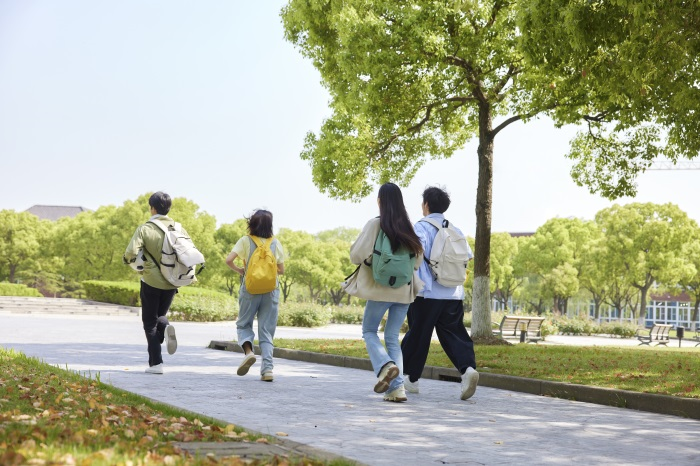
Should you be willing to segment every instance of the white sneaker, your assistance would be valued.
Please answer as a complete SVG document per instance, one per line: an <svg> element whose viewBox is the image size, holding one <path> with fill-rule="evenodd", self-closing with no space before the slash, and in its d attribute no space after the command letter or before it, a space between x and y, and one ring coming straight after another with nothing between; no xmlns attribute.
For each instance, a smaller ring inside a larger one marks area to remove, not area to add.
<svg viewBox="0 0 700 466"><path fill-rule="evenodd" d="M261 378L262 381L271 382L273 381L273 373L272 371L269 371L262 373Z"/></svg>
<svg viewBox="0 0 700 466"><path fill-rule="evenodd" d="M162 363L150 367L145 370L145 373L152 374L162 374L164 373L163 369L163 365Z"/></svg>
<svg viewBox="0 0 700 466"><path fill-rule="evenodd" d="M177 341L174 327L171 325L167 325L164 332L165 334L165 341L167 349L168 354L172 355L176 352L177 348Z"/></svg>
<svg viewBox="0 0 700 466"><path fill-rule="evenodd" d="M408 393L417 394L419 393L419 379L415 382L411 382L409 376L406 374L403 375L404 381L405 389Z"/></svg>
<svg viewBox="0 0 700 466"><path fill-rule="evenodd" d="M246 355L238 367L237 371L237 375L242 376L247 374L250 368L256 361L255 355L251 352Z"/></svg>
<svg viewBox="0 0 700 466"><path fill-rule="evenodd" d="M399 375L399 369L393 362L389 362L382 368L379 374L377 383L375 384L374 391L377 393L383 393L387 391L391 382Z"/></svg>
<svg viewBox="0 0 700 466"><path fill-rule="evenodd" d="M466 371L461 377L461 400L466 400L473 396L476 390L478 383L479 377L479 373L475 370L469 366Z"/></svg>
<svg viewBox="0 0 700 466"><path fill-rule="evenodd" d="M406 393L403 386L399 386L399 387L395 389L384 394L384 401L399 402L403 402L407 401Z"/></svg>

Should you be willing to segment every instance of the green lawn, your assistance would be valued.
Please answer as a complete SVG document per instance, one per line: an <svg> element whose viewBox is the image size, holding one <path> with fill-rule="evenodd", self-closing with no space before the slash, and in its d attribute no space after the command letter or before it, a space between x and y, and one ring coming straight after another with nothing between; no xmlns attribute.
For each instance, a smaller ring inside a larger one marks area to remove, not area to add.
<svg viewBox="0 0 700 466"><path fill-rule="evenodd" d="M274 443L275 439L251 434L236 426L222 424L215 420L176 409L101 383L97 373L88 378L46 364L17 352L0 348L0 465L30 464L125 465L131 464L166 465L239 465L290 464L321 465L327 463L311 459L299 459L289 463L284 458L272 457L263 461L242 460L237 457L217 458L193 457L173 445L173 441L244 442ZM342 461L336 464L349 464Z"/></svg>
<svg viewBox="0 0 700 466"><path fill-rule="evenodd" d="M512 346L476 346L476 354L479 371L500 374L642 392L694 398L700 398L700 351L695 348L584 347L517 344ZM363 340L311 340L275 339L276 347L339 355L367 358ZM438 343L433 342L426 365L446 367L453 367Z"/></svg>

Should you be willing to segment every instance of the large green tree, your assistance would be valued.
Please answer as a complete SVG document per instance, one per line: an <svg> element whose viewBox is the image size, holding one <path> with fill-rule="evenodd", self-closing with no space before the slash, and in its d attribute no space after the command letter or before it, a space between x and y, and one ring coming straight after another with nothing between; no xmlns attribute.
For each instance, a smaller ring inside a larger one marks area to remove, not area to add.
<svg viewBox="0 0 700 466"><path fill-rule="evenodd" d="M24 270L30 270L41 255L46 255L47 251L41 243L42 233L45 229L44 224L37 216L26 212L19 213L12 210L1 210L0 215L0 280L4 279L12 283L16 281L17 275Z"/></svg>
<svg viewBox="0 0 700 466"><path fill-rule="evenodd" d="M700 59L700 3L696 0L529 0L519 10L519 23L522 31L521 44L528 62L555 77L558 93L587 95L587 103L582 109L558 108L553 115L557 124L576 122L584 115L588 125L576 138L569 155L576 163L572 171L574 181L608 197L633 196L636 191L635 177L650 166L652 159L662 156L675 161L681 158L693 159L700 151Z"/></svg>
<svg viewBox="0 0 700 466"><path fill-rule="evenodd" d="M474 336L488 338L491 334L490 301L490 245L494 144L496 136L510 124L558 109L574 120L587 117L588 95L571 85L565 86L566 92L560 92L556 86L570 78L543 72L540 62L526 60L521 48L521 33L528 32L518 26L517 19L521 9L528 8L528 2L501 0L291 0L281 13L287 38L312 60L331 96L332 116L324 122L319 134L308 133L302 158L311 162L314 183L332 197L358 199L369 194L375 184L391 180L406 185L426 160L450 157L471 138L478 137L478 183L476 201L476 225L472 331Z"/></svg>
<svg viewBox="0 0 700 466"><path fill-rule="evenodd" d="M592 221L585 221L574 218L556 218L548 220L545 224L538 228L535 234L521 247L519 260L527 272L538 275L542 292L553 299L554 311L565 313L567 308L568 300L578 292L580 287L579 277L581 268L581 261L585 259L591 246L597 227Z"/></svg>
<svg viewBox="0 0 700 466"><path fill-rule="evenodd" d="M214 238L216 246L216 252L214 256L207 258L206 266L207 274L212 276L210 283L220 283L232 297L239 288L240 282L240 275L232 270L226 265L225 260L239 239L247 234L247 221L244 219L239 219L230 224L224 224L219 227L214 234Z"/></svg>
<svg viewBox="0 0 700 466"><path fill-rule="evenodd" d="M656 284L671 286L675 285L692 270L692 265L687 262L682 255L688 241L694 237L695 222L688 218L687 214L673 204L634 203L623 206L615 205L596 213L596 221L602 230L607 245L609 266L615 275L608 278L612 284L612 278L623 276L627 283L638 290L640 304L638 316L639 324L643 326L646 314L646 307L649 290Z"/></svg>
<svg viewBox="0 0 700 466"><path fill-rule="evenodd" d="M515 259L518 253L519 242L518 238L514 237L507 233L496 233L491 236L491 286L490 290L494 299L498 301L507 312L510 300L515 292L522 284L524 277L518 275L516 268Z"/></svg>

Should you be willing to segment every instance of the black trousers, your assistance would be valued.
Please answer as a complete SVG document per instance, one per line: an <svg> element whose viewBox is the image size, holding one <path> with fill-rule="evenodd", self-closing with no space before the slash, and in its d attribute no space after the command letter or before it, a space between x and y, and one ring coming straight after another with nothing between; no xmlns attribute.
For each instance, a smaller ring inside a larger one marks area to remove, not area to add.
<svg viewBox="0 0 700 466"><path fill-rule="evenodd" d="M142 311L142 321L148 345L149 362L149 366L157 365L162 363L161 345L164 340L164 332L166 327L169 323L166 315L177 291L176 289L168 290L164 290L153 287L141 281L140 295Z"/></svg>
<svg viewBox="0 0 700 466"><path fill-rule="evenodd" d="M468 367L476 368L476 362L473 342L463 323L463 304L462 300L429 299L418 297L409 307L407 317L409 328L401 343L404 365L404 374L409 375L411 381L416 381L421 377L428 355L434 329L443 349L455 367L464 375Z"/></svg>

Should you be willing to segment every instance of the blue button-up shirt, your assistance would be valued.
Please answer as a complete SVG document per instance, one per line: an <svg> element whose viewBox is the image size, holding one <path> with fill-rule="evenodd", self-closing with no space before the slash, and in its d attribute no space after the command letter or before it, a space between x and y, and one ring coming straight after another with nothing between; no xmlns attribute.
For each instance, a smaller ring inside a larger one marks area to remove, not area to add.
<svg viewBox="0 0 700 466"><path fill-rule="evenodd" d="M425 282L424 288L418 295L428 299L439 299L460 300L464 300L464 286L446 287L435 281L428 265L425 259L418 270L419 277ZM420 239L423 246L425 257L429 259L433 242L438 232L435 226L425 221L418 221L414 227L417 235ZM442 224L445 218L443 214L435 213L431 213L426 218L434 219ZM456 230L463 234L458 228L451 226ZM470 259L473 257L470 249Z"/></svg>

